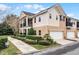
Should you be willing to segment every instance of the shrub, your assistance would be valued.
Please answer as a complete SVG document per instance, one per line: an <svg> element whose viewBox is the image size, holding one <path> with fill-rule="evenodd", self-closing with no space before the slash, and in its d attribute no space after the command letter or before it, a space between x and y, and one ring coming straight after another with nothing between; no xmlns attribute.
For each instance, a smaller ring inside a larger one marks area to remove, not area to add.
<svg viewBox="0 0 79 59"><path fill-rule="evenodd" d="M44 39L48 41L52 44L54 42L52 38L51 40L51 36L50 38L49 34L45 34L44 37Z"/></svg>
<svg viewBox="0 0 79 59"><path fill-rule="evenodd" d="M26 39L25 42L29 44L37 44L37 41L36 40L32 40Z"/></svg>
<svg viewBox="0 0 79 59"><path fill-rule="evenodd" d="M28 31L28 35L36 35L36 31L32 28L31 27Z"/></svg>
<svg viewBox="0 0 79 59"><path fill-rule="evenodd" d="M38 36L26 36L26 39L29 39L37 41L37 43L41 40L43 40L43 38Z"/></svg>
<svg viewBox="0 0 79 59"><path fill-rule="evenodd" d="M44 38L37 36L33 36L29 35L25 37L28 39L35 40L42 40Z"/></svg>
<svg viewBox="0 0 79 59"><path fill-rule="evenodd" d="M36 44L37 43L36 40L25 39L27 38L25 37L24 39L24 37L12 36L12 37L25 42L29 44Z"/></svg>
<svg viewBox="0 0 79 59"><path fill-rule="evenodd" d="M7 38L1 38L0 41L0 49L2 49L6 47L5 43L7 42Z"/></svg>
<svg viewBox="0 0 79 59"><path fill-rule="evenodd" d="M51 43L49 41L45 40L40 40L38 43L42 45L50 45Z"/></svg>

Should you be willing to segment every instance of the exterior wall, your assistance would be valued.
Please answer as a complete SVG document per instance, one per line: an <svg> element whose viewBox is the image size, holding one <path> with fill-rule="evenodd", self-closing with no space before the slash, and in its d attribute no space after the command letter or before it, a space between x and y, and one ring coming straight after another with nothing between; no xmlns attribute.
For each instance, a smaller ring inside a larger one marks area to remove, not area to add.
<svg viewBox="0 0 79 59"><path fill-rule="evenodd" d="M21 13L19 20L20 18L19 23L19 33L24 33L24 30L25 28L27 33L29 31L27 31L29 27L28 26L28 18L29 16L24 14L23 12L22 15ZM23 26L21 28L20 25L24 23L24 19L26 19L26 26L21 25Z"/></svg>
<svg viewBox="0 0 79 59"><path fill-rule="evenodd" d="M35 20L33 17L33 27L37 27L46 26L48 23L48 17L47 13L40 15L36 17L36 23L34 23L34 19ZM41 22L39 22L39 17L41 17Z"/></svg>
<svg viewBox="0 0 79 59"><path fill-rule="evenodd" d="M26 16L28 16L26 14L22 13L21 12L19 19L21 19Z"/></svg>
<svg viewBox="0 0 79 59"><path fill-rule="evenodd" d="M42 35L40 36L44 36L46 34L50 34L48 33L55 31L53 32L62 31L64 34L64 38L66 38L66 19L65 17L64 21L60 21L60 19L59 15L60 15L54 8L50 8L52 9L48 10L48 12L40 15L36 17L36 23L34 23L34 18L33 21L33 27L36 31L36 32L38 36L38 31L41 30L42 32L41 33ZM39 19L37 18L41 17L41 22L39 22ZM49 15L50 13L52 17L51 18L50 20ZM58 19L56 21L56 17L57 15Z"/></svg>
<svg viewBox="0 0 79 59"><path fill-rule="evenodd" d="M59 17L58 18L58 20L56 20L56 16L59 16L59 14L58 13L55 9L52 9L47 12L38 16L36 16L36 23L34 23L34 18L33 21L33 27L48 26L54 26L59 27ZM50 13L52 18L50 20L49 15ZM41 17L41 22L39 22L39 17Z"/></svg>
<svg viewBox="0 0 79 59"><path fill-rule="evenodd" d="M42 37L46 34L48 34L48 31L47 26L44 26L40 27L35 27L34 29L36 32L37 37L38 36L42 36ZM41 30L41 35L39 35L39 30Z"/></svg>
<svg viewBox="0 0 79 59"><path fill-rule="evenodd" d="M59 14L54 8L50 8L52 9L49 9L47 14L48 16L48 26L52 26L59 27L60 17L59 18ZM51 14L52 18L50 20L49 18L49 14ZM58 17L57 21L56 18L56 17Z"/></svg>

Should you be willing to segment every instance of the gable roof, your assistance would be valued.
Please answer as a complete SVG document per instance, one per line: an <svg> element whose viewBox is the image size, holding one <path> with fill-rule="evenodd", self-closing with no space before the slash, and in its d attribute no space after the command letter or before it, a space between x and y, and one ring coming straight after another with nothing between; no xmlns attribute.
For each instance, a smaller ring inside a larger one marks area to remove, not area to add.
<svg viewBox="0 0 79 59"><path fill-rule="evenodd" d="M53 8L57 9L54 7L58 7L59 11L63 13L65 16L66 14L60 5L60 3L59 5L58 3L46 9L41 11L34 15L35 16L37 16L41 14L46 13L49 9Z"/></svg>
<svg viewBox="0 0 79 59"><path fill-rule="evenodd" d="M34 13L26 12L27 11L22 11L23 13L30 16L35 15Z"/></svg>

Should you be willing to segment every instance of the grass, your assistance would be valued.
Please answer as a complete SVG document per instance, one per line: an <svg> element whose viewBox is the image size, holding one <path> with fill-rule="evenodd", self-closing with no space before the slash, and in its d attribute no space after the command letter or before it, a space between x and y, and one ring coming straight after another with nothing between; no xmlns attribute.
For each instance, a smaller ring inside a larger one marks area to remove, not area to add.
<svg viewBox="0 0 79 59"><path fill-rule="evenodd" d="M0 51L0 55L16 55L17 53L21 53L11 42L10 43L9 47L4 49Z"/></svg>
<svg viewBox="0 0 79 59"><path fill-rule="evenodd" d="M8 45L10 46L4 49L0 50L0 55L14 55L18 53L22 53L10 42L9 41L10 44ZM8 36L6 35L2 36L0 36L0 38L6 38Z"/></svg>
<svg viewBox="0 0 79 59"><path fill-rule="evenodd" d="M38 44L34 44L26 43L37 49L40 50L52 47L54 48L60 46L60 45L56 43L57 44L45 45ZM26 39L26 37L20 37L21 39L23 39L21 38ZM25 41L23 42L27 43Z"/></svg>
<svg viewBox="0 0 79 59"><path fill-rule="evenodd" d="M60 46L59 44L55 44L47 45L42 45L37 44L33 45L30 46L32 46L39 50L40 50L52 47L54 48Z"/></svg>
<svg viewBox="0 0 79 59"><path fill-rule="evenodd" d="M8 35L4 35L0 36L0 38L6 38L7 36Z"/></svg>

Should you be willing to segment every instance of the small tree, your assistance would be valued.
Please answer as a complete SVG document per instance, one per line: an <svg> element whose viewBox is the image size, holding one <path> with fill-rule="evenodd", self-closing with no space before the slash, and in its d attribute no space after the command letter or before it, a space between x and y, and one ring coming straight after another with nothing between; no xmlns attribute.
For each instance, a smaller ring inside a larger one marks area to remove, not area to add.
<svg viewBox="0 0 79 59"><path fill-rule="evenodd" d="M36 31L32 28L31 27L28 31L28 35L36 35Z"/></svg>
<svg viewBox="0 0 79 59"><path fill-rule="evenodd" d="M53 43L53 38L52 40L49 34L45 34L44 37L44 39L50 41L50 43Z"/></svg>

